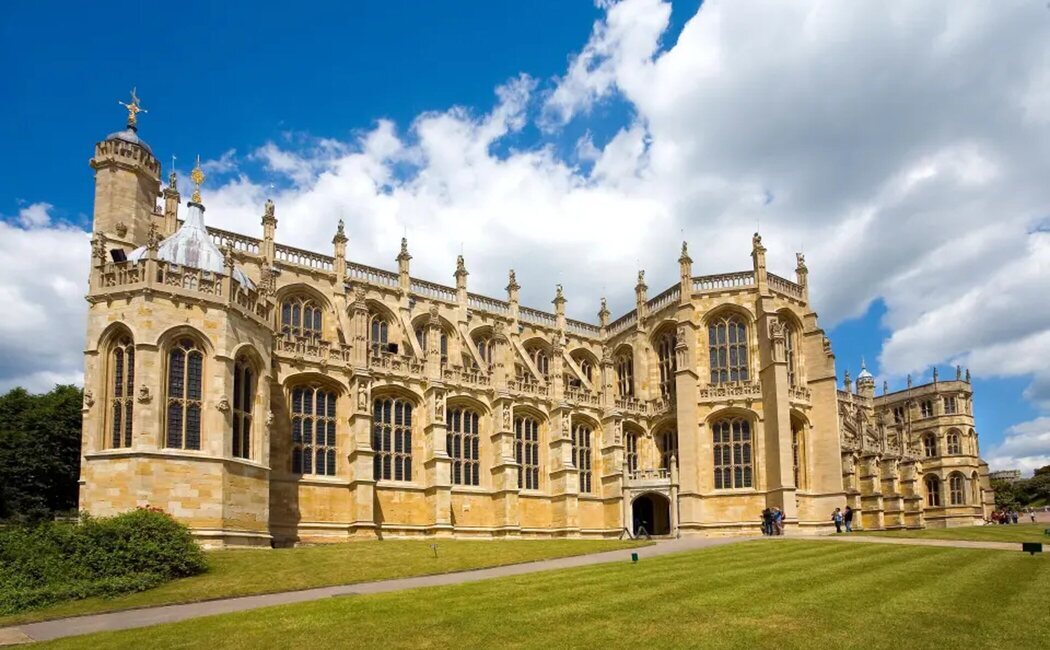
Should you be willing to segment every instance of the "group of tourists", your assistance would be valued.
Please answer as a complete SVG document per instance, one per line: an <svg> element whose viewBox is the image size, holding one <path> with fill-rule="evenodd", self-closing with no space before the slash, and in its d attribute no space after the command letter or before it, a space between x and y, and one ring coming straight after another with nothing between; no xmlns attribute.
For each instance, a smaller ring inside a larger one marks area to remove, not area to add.
<svg viewBox="0 0 1050 650"><path fill-rule="evenodd" d="M783 535L784 529L784 512L777 507L763 509L762 514L762 529L763 535L776 536Z"/></svg>
<svg viewBox="0 0 1050 650"><path fill-rule="evenodd" d="M836 533L842 533L844 528L847 533L852 532L852 525L854 514L853 509L847 505L844 511L836 507L832 514L832 520L836 529Z"/></svg>
<svg viewBox="0 0 1050 650"><path fill-rule="evenodd" d="M1000 525L1018 524L1022 514L1015 510L1008 510L1007 509L994 511L988 521L988 523ZM1029 508L1024 511L1029 517L1032 523L1036 523L1036 513L1034 509Z"/></svg>

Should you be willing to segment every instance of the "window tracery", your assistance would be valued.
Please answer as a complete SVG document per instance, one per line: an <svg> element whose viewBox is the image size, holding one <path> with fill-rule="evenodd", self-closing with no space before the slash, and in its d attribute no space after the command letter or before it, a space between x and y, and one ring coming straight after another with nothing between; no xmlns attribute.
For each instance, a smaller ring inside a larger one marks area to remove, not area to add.
<svg viewBox="0 0 1050 650"><path fill-rule="evenodd" d="M714 321L709 325L710 378L712 384L743 382L749 381L747 327L737 315L731 314Z"/></svg>
<svg viewBox="0 0 1050 650"><path fill-rule="evenodd" d="M232 415L232 456L239 458L250 458L251 452L252 411L254 403L255 379L253 367L245 356L240 356L234 364L234 377Z"/></svg>
<svg viewBox="0 0 1050 650"><path fill-rule="evenodd" d="M320 339L322 334L322 313L320 308L312 298L305 296L295 296L287 299L282 303L281 320L282 333L286 336Z"/></svg>
<svg viewBox="0 0 1050 650"><path fill-rule="evenodd" d="M539 489L539 432L538 421L534 418L527 416L517 416L514 420L515 444L515 459L519 466L518 471L518 484L521 489L535 490Z"/></svg>
<svg viewBox="0 0 1050 650"><path fill-rule="evenodd" d="M292 472L299 474L336 475L336 393L320 386L304 385L292 388L291 403L292 446Z"/></svg>
<svg viewBox="0 0 1050 650"><path fill-rule="evenodd" d="M130 447L132 443L135 369L135 350L133 340L128 336L121 336L113 346L110 357L111 369L111 408L110 412L111 422L111 448Z"/></svg>
<svg viewBox="0 0 1050 650"><path fill-rule="evenodd" d="M373 426L372 445L374 453L373 464L374 479L379 480L412 481L412 419L413 405L405 399L389 397L374 400L373 409Z"/></svg>
<svg viewBox="0 0 1050 650"><path fill-rule="evenodd" d="M715 489L748 488L752 487L753 477L752 439L750 422L742 417L715 422L712 427L713 432L715 483Z"/></svg>
<svg viewBox="0 0 1050 650"><path fill-rule="evenodd" d="M580 423L573 426L572 437L572 452L575 465L578 471L580 493L588 494L592 492L592 431L589 426Z"/></svg>
<svg viewBox="0 0 1050 650"><path fill-rule="evenodd" d="M447 452L452 461L452 483L458 485L476 486L480 485L479 424L479 414L470 408L449 408L446 418L449 427L446 437Z"/></svg>
<svg viewBox="0 0 1050 650"><path fill-rule="evenodd" d="M199 450L201 446L201 425L203 352L192 339L184 338L176 342L168 353L167 397L166 422L166 446L170 448Z"/></svg>

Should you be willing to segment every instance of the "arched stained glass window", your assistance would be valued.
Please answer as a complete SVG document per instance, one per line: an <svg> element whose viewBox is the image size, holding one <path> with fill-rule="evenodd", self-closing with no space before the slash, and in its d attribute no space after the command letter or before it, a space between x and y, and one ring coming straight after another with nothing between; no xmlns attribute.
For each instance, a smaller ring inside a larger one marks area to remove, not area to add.
<svg viewBox="0 0 1050 650"><path fill-rule="evenodd" d="M452 408L447 410L447 416L446 420L448 427L446 438L447 453L452 460L452 483L458 485L476 486L480 485L479 422L479 416L477 412L467 408Z"/></svg>
<svg viewBox="0 0 1050 650"><path fill-rule="evenodd" d="M710 360L710 383L718 384L749 381L748 346L747 327L737 315L729 315L711 322L708 329Z"/></svg>
<svg viewBox="0 0 1050 650"><path fill-rule="evenodd" d="M964 476L958 473L953 473L949 478L949 501L950 505L964 505L966 492L965 480Z"/></svg>
<svg viewBox="0 0 1050 650"><path fill-rule="evenodd" d="M166 405L166 446L170 448L200 450L201 446L201 428L203 353L193 339L185 338L177 341L168 354L167 396Z"/></svg>
<svg viewBox="0 0 1050 650"><path fill-rule="evenodd" d="M672 430L663 432L657 436L657 443L660 456L660 469L670 469L670 460L672 456L677 458L678 454L678 436L677 431Z"/></svg>
<svg viewBox="0 0 1050 650"><path fill-rule="evenodd" d="M322 311L312 299L304 296L297 296L286 299L282 304L281 321L282 333L287 336L302 337L320 339L322 332Z"/></svg>
<svg viewBox="0 0 1050 650"><path fill-rule="evenodd" d="M941 497L940 493L941 485L940 479L934 475L929 475L924 479L924 483L926 491L926 499L928 507L941 507Z"/></svg>
<svg viewBox="0 0 1050 650"><path fill-rule="evenodd" d="M753 460L750 421L740 418L717 421L712 427L713 432L715 489L750 488L753 484Z"/></svg>
<svg viewBox="0 0 1050 650"><path fill-rule="evenodd" d="M297 474L336 475L336 393L319 386L305 385L293 388L291 394L292 454L292 472Z"/></svg>
<svg viewBox="0 0 1050 650"><path fill-rule="evenodd" d="M412 422L413 404L402 398L387 397L373 400L373 425L372 444L374 453L373 462L373 470L374 480L412 481Z"/></svg>
<svg viewBox="0 0 1050 650"><path fill-rule="evenodd" d="M614 364L617 376L617 393L619 397L634 397L633 372L633 359L630 352L621 352L614 358Z"/></svg>
<svg viewBox="0 0 1050 650"><path fill-rule="evenodd" d="M638 471L638 445L639 433L632 431L625 432L626 450L626 459L627 469L630 474Z"/></svg>
<svg viewBox="0 0 1050 650"><path fill-rule="evenodd" d="M962 453L961 437L958 431L952 430L946 435L946 453L949 455L958 455Z"/></svg>
<svg viewBox="0 0 1050 650"><path fill-rule="evenodd" d="M592 481L592 431L590 427L584 424L576 424L572 431L572 451L574 462L578 471L580 493L591 493L593 488Z"/></svg>
<svg viewBox="0 0 1050 650"><path fill-rule="evenodd" d="M251 436L254 400L255 378L253 368L247 358L242 356L237 359L234 369L234 379L232 413L232 456L240 458L251 458Z"/></svg>
<svg viewBox="0 0 1050 650"><path fill-rule="evenodd" d="M380 314L370 314L369 335L369 344L372 356L377 356L387 351L389 340L389 325L386 319Z"/></svg>
<svg viewBox="0 0 1050 650"><path fill-rule="evenodd" d="M110 358L112 379L110 400L111 434L111 446L115 448L130 447L132 443L135 367L135 350L133 340L127 336L122 336L116 342L112 349Z"/></svg>
<svg viewBox="0 0 1050 650"><path fill-rule="evenodd" d="M657 339L656 346L660 376L660 382L661 396L665 399L671 399L675 394L676 368L675 348L677 341L676 332L668 327Z"/></svg>
<svg viewBox="0 0 1050 650"><path fill-rule="evenodd" d="M515 459L519 466L518 471L518 484L521 489L535 490L539 489L539 428L537 419L527 416L519 416L514 419L515 447Z"/></svg>

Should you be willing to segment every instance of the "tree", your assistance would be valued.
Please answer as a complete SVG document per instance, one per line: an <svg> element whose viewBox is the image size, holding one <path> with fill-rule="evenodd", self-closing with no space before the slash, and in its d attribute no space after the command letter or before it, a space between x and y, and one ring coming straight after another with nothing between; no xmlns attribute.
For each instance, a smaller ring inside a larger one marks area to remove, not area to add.
<svg viewBox="0 0 1050 650"><path fill-rule="evenodd" d="M52 517L56 513L75 509L77 505L80 454L82 390L74 386L61 384L48 393L34 395L18 387L0 397L0 519L14 518L34 520Z"/></svg>

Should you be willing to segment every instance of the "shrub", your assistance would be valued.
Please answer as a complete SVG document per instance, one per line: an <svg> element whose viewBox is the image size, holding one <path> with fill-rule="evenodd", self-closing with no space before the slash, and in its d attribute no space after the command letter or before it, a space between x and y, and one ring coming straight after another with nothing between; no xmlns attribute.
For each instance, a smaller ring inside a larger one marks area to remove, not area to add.
<svg viewBox="0 0 1050 650"><path fill-rule="evenodd" d="M198 574L208 569L204 554L187 529L160 510L141 508L113 517L96 519L85 514L80 524L46 522L33 526L16 526L0 529L0 616L61 601L96 596L109 596L148 589L175 578Z"/></svg>

